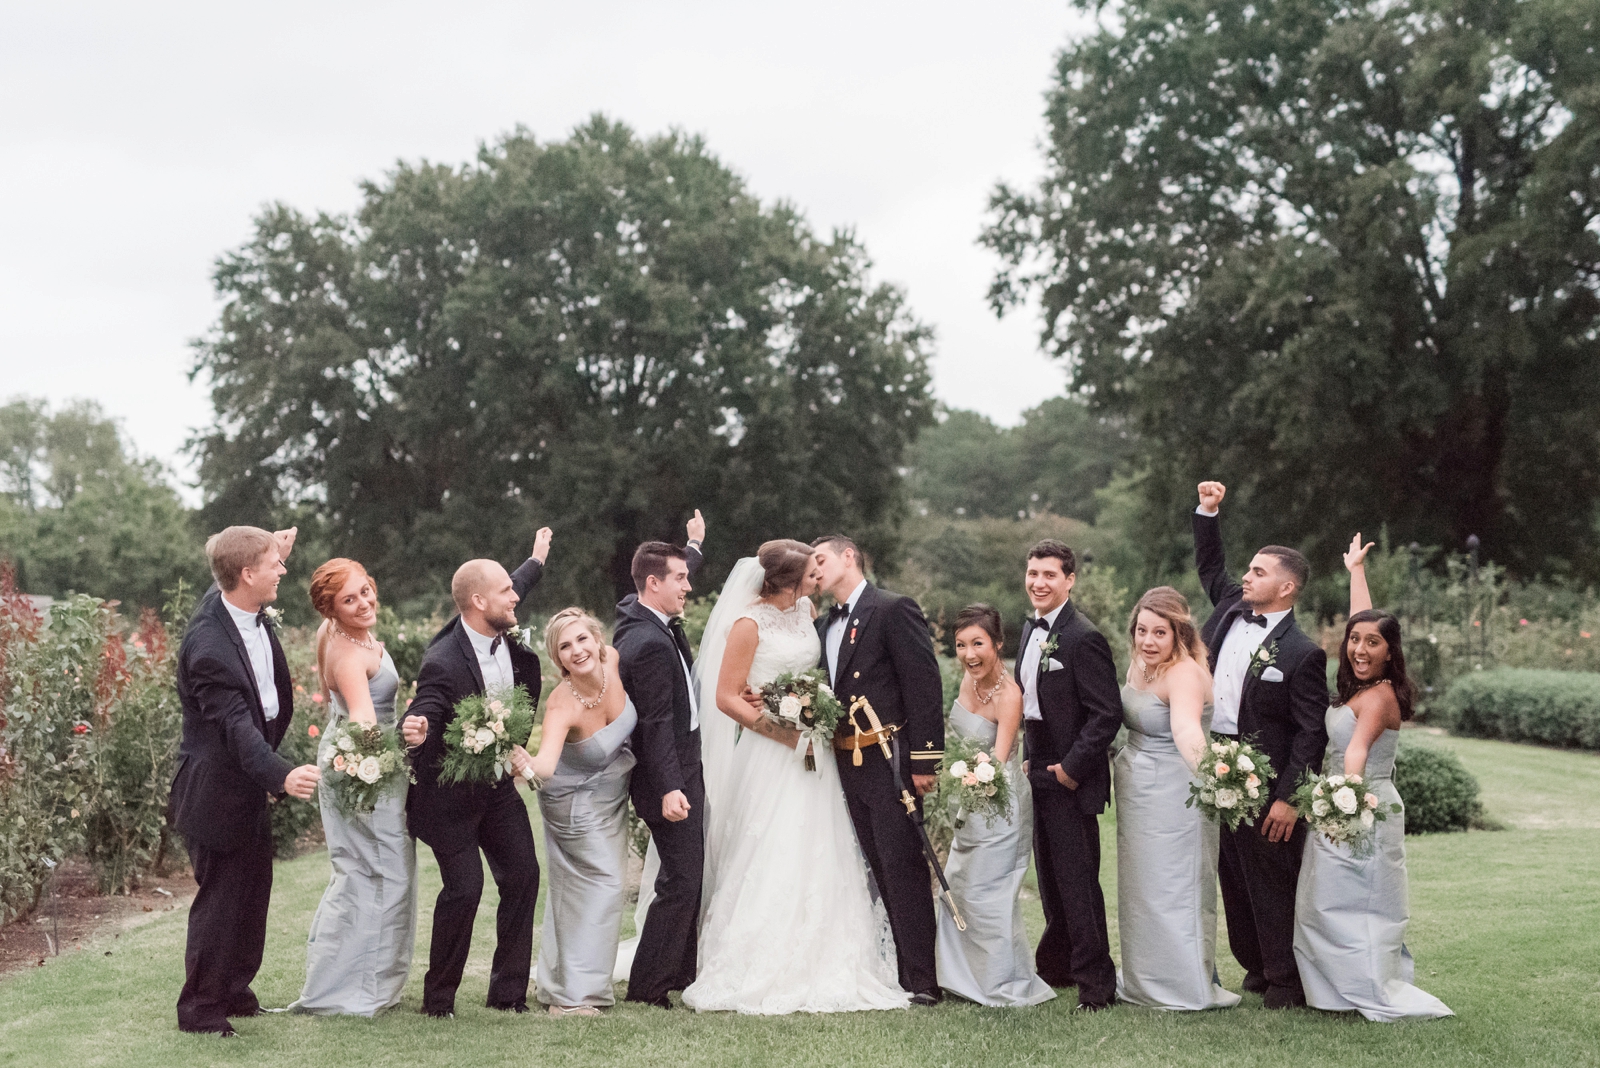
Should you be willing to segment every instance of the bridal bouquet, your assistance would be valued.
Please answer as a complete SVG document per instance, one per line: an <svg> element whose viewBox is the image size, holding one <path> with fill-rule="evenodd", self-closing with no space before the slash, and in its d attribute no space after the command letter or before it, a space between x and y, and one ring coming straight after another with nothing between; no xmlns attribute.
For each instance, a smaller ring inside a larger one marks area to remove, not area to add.
<svg viewBox="0 0 1600 1068"><path fill-rule="evenodd" d="M954 798L955 810L952 823L955 829L960 829L971 814L1011 821L1011 792L1005 769L973 741L947 734L945 754L938 783L946 808Z"/></svg>
<svg viewBox="0 0 1600 1068"><path fill-rule="evenodd" d="M817 668L801 673L783 673L762 687L760 693L769 717L782 725L796 729L813 743L805 761L808 770L815 770L815 754L829 748L838 723L844 718L844 709L827 683L823 669Z"/></svg>
<svg viewBox="0 0 1600 1068"><path fill-rule="evenodd" d="M1362 858L1372 854L1375 824L1402 810L1399 804L1381 802L1376 794L1366 789L1361 775L1315 775L1307 771L1291 800L1311 828L1332 843L1348 845L1353 857Z"/></svg>
<svg viewBox="0 0 1600 1068"><path fill-rule="evenodd" d="M319 762L322 774L321 787L330 791L336 807L346 815L372 813L380 799L415 781L403 745L394 729L345 721L328 731L328 743Z"/></svg>
<svg viewBox="0 0 1600 1068"><path fill-rule="evenodd" d="M516 686L506 690L463 698L455 707L455 716L444 732L445 754L439 773L440 783L492 783L512 773L511 750L514 745L525 745L531 736L534 723L534 706L524 686Z"/></svg>
<svg viewBox="0 0 1600 1068"><path fill-rule="evenodd" d="M1191 795L1185 803L1185 807L1198 807L1202 813L1234 830L1242 823L1253 825L1256 817L1270 800L1265 784L1274 774L1269 758L1247 741L1214 739L1207 747L1201 750L1197 769L1190 784Z"/></svg>

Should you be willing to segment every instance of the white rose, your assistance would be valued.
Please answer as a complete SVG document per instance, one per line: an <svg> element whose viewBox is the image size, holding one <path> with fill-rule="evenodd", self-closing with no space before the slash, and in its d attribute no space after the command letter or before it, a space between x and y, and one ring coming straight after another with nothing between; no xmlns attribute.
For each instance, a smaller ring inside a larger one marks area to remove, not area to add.
<svg viewBox="0 0 1600 1068"><path fill-rule="evenodd" d="M1360 823L1363 828L1369 829L1375 824L1375 818L1372 811L1361 811L1359 818Z"/></svg>
<svg viewBox="0 0 1600 1068"><path fill-rule="evenodd" d="M1312 808L1313 815L1320 818L1327 815L1330 808L1329 803L1323 799L1319 798L1313 801Z"/></svg>
<svg viewBox="0 0 1600 1068"><path fill-rule="evenodd" d="M989 763L981 763L974 769L973 773L980 783L986 784L992 782L995 776L995 769L993 765Z"/></svg>
<svg viewBox="0 0 1600 1068"><path fill-rule="evenodd" d="M355 742L347 735L341 735L337 743L338 748L346 752L354 751L355 747Z"/></svg>
<svg viewBox="0 0 1600 1068"><path fill-rule="evenodd" d="M1250 799L1257 799L1259 796L1259 787L1252 785L1247 788L1247 792Z"/></svg>
<svg viewBox="0 0 1600 1068"><path fill-rule="evenodd" d="M784 696L779 703L779 713L783 718L798 722L803 706L797 696L791 693Z"/></svg>
<svg viewBox="0 0 1600 1068"><path fill-rule="evenodd" d="M949 767L948 772L951 776L959 779L965 776L968 772L968 766L965 761L958 760Z"/></svg>
<svg viewBox="0 0 1600 1068"><path fill-rule="evenodd" d="M474 737L478 745L478 752L489 746L493 745L496 740L495 732L488 728L478 728L475 733Z"/></svg>
<svg viewBox="0 0 1600 1068"><path fill-rule="evenodd" d="M1231 789L1221 789L1216 792L1215 804L1220 809L1230 809L1236 806L1241 799L1239 792Z"/></svg>
<svg viewBox="0 0 1600 1068"><path fill-rule="evenodd" d="M1354 814L1358 807L1358 800L1353 790L1348 787L1340 787L1332 796L1333 803L1341 812L1347 815Z"/></svg>
<svg viewBox="0 0 1600 1068"><path fill-rule="evenodd" d="M818 686L818 692L829 696L833 696L833 691L827 684L819 683Z"/></svg>
<svg viewBox="0 0 1600 1068"><path fill-rule="evenodd" d="M1336 788L1344 786L1346 781L1345 777L1340 774L1335 774L1328 777L1327 781L1329 785Z"/></svg>
<svg viewBox="0 0 1600 1068"><path fill-rule="evenodd" d="M373 784L381 777L381 767L376 757L368 756L361 760L357 768L357 775L364 783Z"/></svg>
<svg viewBox="0 0 1600 1068"><path fill-rule="evenodd" d="M1220 755L1226 752L1226 747L1221 743L1212 743L1211 748L1212 752Z"/></svg>
<svg viewBox="0 0 1600 1068"><path fill-rule="evenodd" d="M1314 797L1319 798L1323 796L1324 792L1322 784L1319 783L1313 786L1312 795Z"/></svg>
<svg viewBox="0 0 1600 1068"><path fill-rule="evenodd" d="M1249 773L1255 771L1255 765L1248 756L1241 754L1237 759L1236 763L1240 770Z"/></svg>

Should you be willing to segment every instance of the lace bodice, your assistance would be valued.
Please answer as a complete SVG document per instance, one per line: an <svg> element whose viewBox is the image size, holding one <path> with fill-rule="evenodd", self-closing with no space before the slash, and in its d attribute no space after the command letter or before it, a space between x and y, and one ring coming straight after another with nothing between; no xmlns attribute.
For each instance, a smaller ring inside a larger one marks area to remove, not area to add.
<svg viewBox="0 0 1600 1068"><path fill-rule="evenodd" d="M750 618L757 623L759 637L758 644L748 677L749 686L759 688L783 673L796 673L818 667L822 649L814 625L810 599L802 597L787 611L763 602L756 603L739 618Z"/></svg>

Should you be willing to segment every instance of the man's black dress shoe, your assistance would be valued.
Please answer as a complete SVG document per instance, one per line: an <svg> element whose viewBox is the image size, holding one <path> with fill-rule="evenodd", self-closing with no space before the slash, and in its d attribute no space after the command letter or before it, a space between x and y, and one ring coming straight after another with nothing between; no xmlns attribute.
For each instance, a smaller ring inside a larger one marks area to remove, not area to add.
<svg viewBox="0 0 1600 1068"><path fill-rule="evenodd" d="M642 1004L651 1006L665 1010L669 1010L673 1007L668 997L664 995L656 999L634 998L628 998L624 1000L637 1004Z"/></svg>
<svg viewBox="0 0 1600 1068"><path fill-rule="evenodd" d="M1306 1003L1303 991L1288 988L1274 987L1268 989L1263 996L1263 1004L1265 1008L1274 1010L1305 1007Z"/></svg>
<svg viewBox="0 0 1600 1068"><path fill-rule="evenodd" d="M422 1009L421 1014L432 1018L441 1019L451 1019L455 1016L452 1010L434 1010Z"/></svg>
<svg viewBox="0 0 1600 1068"><path fill-rule="evenodd" d="M1243 980L1242 989L1248 992L1259 994L1265 994L1270 984L1263 974L1252 972L1248 972Z"/></svg>
<svg viewBox="0 0 1600 1068"><path fill-rule="evenodd" d="M525 1001L508 1005L490 1006L498 1011L509 1012L517 1014L525 1014L530 1011L529 1007Z"/></svg>
<svg viewBox="0 0 1600 1068"><path fill-rule="evenodd" d="M919 992L915 993L911 996L910 1003L916 1006L933 1006L938 1004L943 1000L942 991L940 992Z"/></svg>
<svg viewBox="0 0 1600 1068"><path fill-rule="evenodd" d="M1106 1010L1112 1007L1111 1002L1103 1003L1080 1003L1075 1007L1074 1011L1086 1013L1094 1013Z"/></svg>

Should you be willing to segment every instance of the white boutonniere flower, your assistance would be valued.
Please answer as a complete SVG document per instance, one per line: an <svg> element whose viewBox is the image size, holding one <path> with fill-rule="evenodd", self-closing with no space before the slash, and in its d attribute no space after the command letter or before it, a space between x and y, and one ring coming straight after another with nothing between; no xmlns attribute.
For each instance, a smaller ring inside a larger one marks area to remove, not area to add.
<svg viewBox="0 0 1600 1068"><path fill-rule="evenodd" d="M515 624L505 632L506 637L509 642L514 642L530 652L534 651L532 629L519 624Z"/></svg>
<svg viewBox="0 0 1600 1068"><path fill-rule="evenodd" d="M1273 641L1269 644L1257 648L1250 661L1250 675L1258 679L1267 668L1276 664L1279 649L1277 641Z"/></svg>
<svg viewBox="0 0 1600 1068"><path fill-rule="evenodd" d="M282 611L276 607L268 606L263 608L263 613L269 626L277 630L281 626L282 618Z"/></svg>

